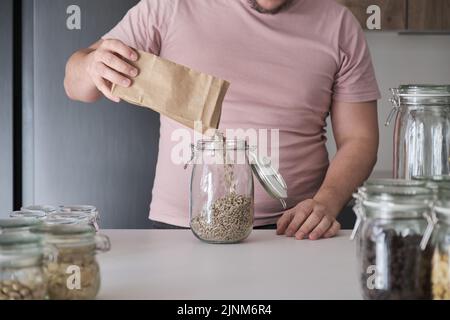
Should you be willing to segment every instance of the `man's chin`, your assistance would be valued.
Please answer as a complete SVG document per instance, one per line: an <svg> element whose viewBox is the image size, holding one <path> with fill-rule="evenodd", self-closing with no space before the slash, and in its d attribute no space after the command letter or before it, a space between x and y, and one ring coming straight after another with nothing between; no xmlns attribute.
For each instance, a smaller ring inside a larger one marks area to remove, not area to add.
<svg viewBox="0 0 450 320"><path fill-rule="evenodd" d="M270 9L266 9L259 4L257 0L248 0L248 1L252 8L260 13L265 14L276 14L278 13L287 7L292 3L292 0L287 0L283 3L277 7Z"/></svg>

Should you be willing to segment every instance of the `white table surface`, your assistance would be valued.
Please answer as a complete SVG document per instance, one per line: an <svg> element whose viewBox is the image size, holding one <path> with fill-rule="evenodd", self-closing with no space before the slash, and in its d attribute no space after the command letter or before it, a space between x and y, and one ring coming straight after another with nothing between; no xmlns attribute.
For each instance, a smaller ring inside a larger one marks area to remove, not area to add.
<svg viewBox="0 0 450 320"><path fill-rule="evenodd" d="M360 299L354 243L349 240L349 232L343 231L337 238L315 241L296 241L291 238L275 235L275 231L255 230L244 243L229 245L214 245L204 243L195 238L189 230L105 230L101 232L110 237L112 245L111 252L98 255L102 276L102 285L98 299L172 299L176 300L185 299L252 299L256 300L275 299Z"/></svg>

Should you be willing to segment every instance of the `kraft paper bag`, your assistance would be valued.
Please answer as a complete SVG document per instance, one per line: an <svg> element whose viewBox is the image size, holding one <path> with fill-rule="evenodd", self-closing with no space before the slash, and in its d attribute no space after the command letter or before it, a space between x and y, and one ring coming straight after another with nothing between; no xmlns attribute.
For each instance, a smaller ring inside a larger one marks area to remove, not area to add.
<svg viewBox="0 0 450 320"><path fill-rule="evenodd" d="M135 105L147 107L192 129L199 130L198 122L195 128L196 121L201 122L202 126L201 133L206 133L209 129L216 130L219 125L224 97L230 85L227 81L205 74L145 52L139 51L140 59L136 62L128 62L139 69L139 75L133 79L133 84L127 88L113 85L111 90L113 95Z"/></svg>

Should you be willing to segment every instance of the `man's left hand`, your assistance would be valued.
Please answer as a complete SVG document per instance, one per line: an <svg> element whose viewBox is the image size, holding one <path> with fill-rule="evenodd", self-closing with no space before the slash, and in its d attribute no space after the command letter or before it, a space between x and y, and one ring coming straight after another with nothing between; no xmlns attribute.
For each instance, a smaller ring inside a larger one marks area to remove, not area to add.
<svg viewBox="0 0 450 320"><path fill-rule="evenodd" d="M284 234L289 237L294 237L298 240L301 240L307 237L311 240L317 240L321 238L330 238L336 236L341 227L340 223L336 219L336 215L332 214L326 205L320 203L313 199L309 199L300 203L295 207L285 212L277 223L277 234L280 235Z"/></svg>

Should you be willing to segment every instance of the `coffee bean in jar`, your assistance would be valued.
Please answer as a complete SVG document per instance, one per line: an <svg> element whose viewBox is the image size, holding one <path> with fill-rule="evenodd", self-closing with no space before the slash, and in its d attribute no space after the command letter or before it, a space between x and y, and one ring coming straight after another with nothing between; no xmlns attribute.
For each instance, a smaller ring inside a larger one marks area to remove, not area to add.
<svg viewBox="0 0 450 320"><path fill-rule="evenodd" d="M362 255L362 269L361 280L364 298L372 300L431 299L431 283L430 285L432 248L429 245L424 251L420 247L420 243L422 239L421 235L403 235L395 230L391 229L375 235L370 239L363 240Z"/></svg>
<svg viewBox="0 0 450 320"><path fill-rule="evenodd" d="M364 214L364 221L358 247L358 255L360 275L360 280L363 297L370 300L431 299L431 260L433 252L433 247L430 243L424 247L421 246L424 236L431 225L431 204L434 196L431 189L418 187L367 187L365 197L362 203Z"/></svg>

